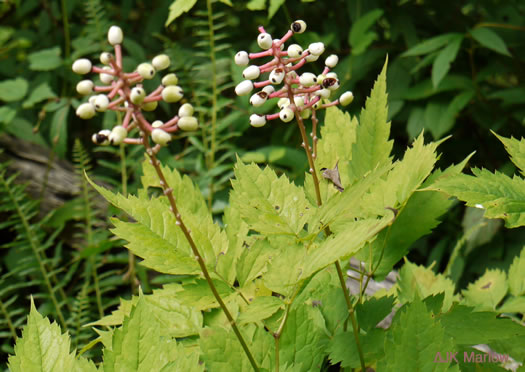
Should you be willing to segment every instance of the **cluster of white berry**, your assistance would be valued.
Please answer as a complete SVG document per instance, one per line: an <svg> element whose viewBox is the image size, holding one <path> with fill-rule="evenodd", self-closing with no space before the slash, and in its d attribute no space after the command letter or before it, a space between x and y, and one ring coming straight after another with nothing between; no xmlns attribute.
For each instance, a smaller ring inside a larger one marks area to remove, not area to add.
<svg viewBox="0 0 525 372"><path fill-rule="evenodd" d="M153 78L157 71L167 69L170 65L170 59L166 54L158 55L149 63L141 63L134 72L127 73L122 70L122 49L123 33L121 28L117 26L111 26L108 32L108 41L114 48L114 55L104 51L100 56L100 62L105 66L101 67L93 66L90 60L84 58L76 60L72 65L72 69L75 73L83 75L90 73L97 73L103 85L97 86L90 80L82 80L77 84L76 89L79 94L87 96L93 94L86 103L82 103L76 110L76 115L83 119L90 119L98 112L109 110L120 111L124 113L124 118L121 124L116 126L111 130L103 130L93 135L92 139L94 143L101 145L117 145L123 143L142 144L143 138L127 138L130 131L136 127L140 128L140 133L150 135L153 141L160 146L166 145L171 139L173 133L179 130L190 131L197 129L199 124L193 114L194 110L191 104L186 103L181 106L176 116L165 122L156 120L151 123L144 117L142 111L154 111L157 107L160 100L170 103L179 102L183 96L183 89L177 85L178 79L175 74L169 73L163 77L161 85L148 94L142 86L142 82Z"/></svg>
<svg viewBox="0 0 525 372"><path fill-rule="evenodd" d="M306 22L299 20L292 23L289 31L280 39L274 39L260 25L257 43L264 51L256 53L238 52L235 56L235 63L240 66L247 66L243 72L244 81L238 84L235 89L236 94L241 96L250 94L254 88L263 88L251 96L250 103L256 107L263 105L268 99L276 98L280 113L265 115L251 114L250 119L250 124L255 127L263 127L267 121L279 118L284 122L290 122L297 112L302 118L307 118L316 110L340 104L345 106L351 103L354 95L349 91L342 94L339 99L330 102L330 97L339 87L339 81L336 73L331 71L338 63L338 55L330 55L325 60L325 68L319 76L309 72L298 74L298 70L308 62L314 62L325 52L325 45L321 42L316 42L309 45L307 49L303 49L299 44L292 44L284 51L284 43L295 33L303 33L306 29ZM264 57L273 57L272 60L259 66L255 65L249 65L250 60ZM258 78L268 72L267 80L256 82L251 81ZM284 84L279 90L273 86Z"/></svg>

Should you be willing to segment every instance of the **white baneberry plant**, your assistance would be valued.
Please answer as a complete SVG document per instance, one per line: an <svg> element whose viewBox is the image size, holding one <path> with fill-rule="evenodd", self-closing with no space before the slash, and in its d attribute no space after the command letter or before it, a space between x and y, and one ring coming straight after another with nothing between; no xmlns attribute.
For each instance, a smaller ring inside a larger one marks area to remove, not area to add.
<svg viewBox="0 0 525 372"><path fill-rule="evenodd" d="M244 81L238 84L235 89L236 94L240 96L248 95L255 89L262 89L251 95L250 104L257 108L262 105L268 100L274 100L280 111L269 115L251 114L250 119L250 124L255 127L262 127L269 121L279 119L286 123L296 119L303 141L302 145L305 149L315 186L319 184L314 161L317 155L317 137L318 122L317 111L338 105L346 106L353 101L353 94L349 91L345 92L337 99L332 99L336 94L340 84L337 74L331 70L337 65L339 58L334 54L328 56L324 61L324 68L321 74L317 75L310 72L302 72L302 69L310 63L316 62L325 51L325 45L321 42L310 43L306 49L297 44L290 44L285 49L285 44L296 34L305 32L307 25L303 20L297 20L291 24L290 29L279 39L274 39L260 25L257 43L263 52L251 53L242 50L235 55L235 63L240 66L247 66L243 72ZM306 135L304 120L310 118L312 119L311 146ZM251 61L268 57L272 59L259 65L251 64ZM321 197L318 186L316 186L316 194L318 206L322 204ZM264 75L264 81L252 81Z"/></svg>
<svg viewBox="0 0 525 372"><path fill-rule="evenodd" d="M162 84L149 93L143 88L142 82L153 78L158 71L167 69L170 65L170 58L165 54L158 55L149 63L142 63L138 65L135 71L128 73L123 70L122 53L123 32L119 26L111 26L108 32L108 42L114 47L114 54L103 52L100 56L101 67L93 65L91 61L84 58L76 60L71 67L76 74L84 75L91 73L97 73L103 85L97 86L90 80L83 80L78 83L76 89L79 94L89 97L88 101L78 106L76 113L81 119L90 119L95 116L96 112L104 112L108 110L118 111L124 113L122 122L115 126L110 130L104 129L93 135L92 139L95 144L102 145L136 144L146 146L148 153L157 153L161 146L166 146L172 138L172 134L180 130L191 131L198 129L198 121L193 115L194 110L191 104L186 103L181 106L177 115L166 121L155 120L151 122L147 120L143 112L150 112L156 110L160 100L170 103L179 102L183 97L183 89L178 85L178 77L173 73L166 74L162 79ZM130 132L138 127L138 138L130 136ZM151 147L147 138L151 138L155 145Z"/></svg>
<svg viewBox="0 0 525 372"><path fill-rule="evenodd" d="M308 372L337 368L385 371L460 370L445 356L466 350L471 361L482 357L471 345L494 342L500 352L513 351L519 356L514 344L525 336L525 327L501 316L519 310L524 296L525 249L507 272L488 270L485 275L459 294L449 277L405 261L395 287L371 294L367 289L373 278L384 277L407 254L412 243L431 230L453 202L439 190L451 193L471 203L480 203L492 217L506 216L513 227L524 223L513 214L504 213L492 198L499 192L511 190L512 198L498 198L508 209L515 205L521 181L477 171L477 177L457 177L468 159L444 170L435 170L438 143L425 144L421 134L405 152L403 159L393 161L386 91L386 63L359 117L351 117L334 106L351 102L351 92L331 101L330 96L339 83L330 70L337 62L337 57L328 56L322 76L297 70L323 52L324 46L316 42L303 51L300 46L281 47L294 33L305 31L305 23L298 20L280 40L275 40L261 28L258 43L265 51L257 53L238 52L235 63L248 66L250 59L273 57L267 64L247 67L243 74L248 79L235 88L238 94L247 94L256 86L262 90L251 97L255 107L267 99L281 100L279 113L252 117L252 125L261 126L270 120L297 121L311 169L301 186L272 170L238 161L222 226L215 222L199 189L176 171L160 165L155 154L194 112L192 106L182 105L177 116L165 123L147 121L141 113L160 100L179 101L182 94L174 75L166 75L161 86L147 95L139 83L170 63L163 55L127 74L121 71L122 30L112 26L107 38L115 48L115 55L104 54L100 57L106 68L93 67L88 60L76 61L73 68L78 73L96 72L107 87L96 87L88 80L78 84L79 93L99 93L77 111L80 117L92 117L98 110L117 109L126 113L120 127L95 134L94 141L101 144L126 143L143 145L150 160L143 163L142 189L135 195L121 195L92 184L105 198L133 218L112 219L113 231L149 269L176 276L173 282L149 294L122 301L119 310L91 325L114 328L99 332L104 356L99 365L70 352L69 336L41 316L32 303L28 323L8 362L12 372L55 371L155 371L267 371ZM317 110L327 108L319 139L314 128L311 146L306 140L304 117L311 117L315 128ZM524 140L502 139L519 167ZM398 312L387 330L383 319L394 310ZM348 278L356 281L351 295L346 287ZM131 138L131 127L138 128L139 138ZM148 192L149 188L163 189L163 195ZM267 73L269 79L258 82L251 81ZM315 170L317 165L325 179L318 179ZM350 257L358 258L358 265L349 265ZM475 184L470 192L464 185ZM480 196L480 188L490 194Z"/></svg>

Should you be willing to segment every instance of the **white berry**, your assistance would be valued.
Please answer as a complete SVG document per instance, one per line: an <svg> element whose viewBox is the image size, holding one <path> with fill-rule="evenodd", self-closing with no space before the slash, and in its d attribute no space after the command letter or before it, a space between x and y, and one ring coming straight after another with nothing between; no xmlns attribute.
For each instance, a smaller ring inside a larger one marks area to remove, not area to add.
<svg viewBox="0 0 525 372"><path fill-rule="evenodd" d="M134 104L138 105L142 103L146 95L146 94L145 90L141 87L135 87L131 89L130 98L133 104Z"/></svg>
<svg viewBox="0 0 525 372"><path fill-rule="evenodd" d="M183 91L181 87L176 85L170 85L166 87L165 87L162 92L162 97L165 102L171 103L178 102L183 96Z"/></svg>
<svg viewBox="0 0 525 372"><path fill-rule="evenodd" d="M113 45L121 44L123 40L123 32L121 28L117 26L111 26L108 32L108 41L111 45L115 46Z"/></svg>
<svg viewBox="0 0 525 372"><path fill-rule="evenodd" d="M294 117L294 112L288 107L286 107L282 109L279 114L280 119L284 122L290 122Z"/></svg>
<svg viewBox="0 0 525 372"><path fill-rule="evenodd" d="M290 29L295 33L299 33L299 34L303 33L306 29L307 25L306 24L303 20L299 20L295 21L291 24Z"/></svg>
<svg viewBox="0 0 525 372"><path fill-rule="evenodd" d="M296 44L292 44L287 48L288 56L292 58L296 58L300 56L303 52L303 48L300 45Z"/></svg>
<svg viewBox="0 0 525 372"><path fill-rule="evenodd" d="M151 64L147 63L142 63L137 67L137 71L142 78L147 79L152 79L155 75L155 69Z"/></svg>
<svg viewBox="0 0 525 372"><path fill-rule="evenodd" d="M154 142L162 146L165 146L171 139L171 135L163 130L159 128L154 128L151 134L151 135Z"/></svg>
<svg viewBox="0 0 525 372"><path fill-rule="evenodd" d="M160 120L156 120L151 124L153 128L159 128L163 126L165 124Z"/></svg>
<svg viewBox="0 0 525 372"><path fill-rule="evenodd" d="M245 51L239 51L235 56L234 58L236 65L241 66L247 66L249 63L249 57L247 52Z"/></svg>
<svg viewBox="0 0 525 372"><path fill-rule="evenodd" d="M290 105L290 100L287 98L283 98L285 97L278 99L277 106L280 108L278 109L282 109L287 106Z"/></svg>
<svg viewBox="0 0 525 372"><path fill-rule="evenodd" d="M152 63L153 67L158 71L163 70L169 67L171 62L169 56L168 56L164 54L160 54L162 55L158 55L153 58Z"/></svg>
<svg viewBox="0 0 525 372"><path fill-rule="evenodd" d="M177 85L178 81L178 77L173 73L172 73L165 75L162 79L162 85L167 86L173 85Z"/></svg>
<svg viewBox="0 0 525 372"><path fill-rule="evenodd" d="M321 42L317 42L309 45L308 49L311 54L314 55L318 56L322 54L324 52L325 48L324 44Z"/></svg>
<svg viewBox="0 0 525 372"><path fill-rule="evenodd" d="M316 75L312 73L307 72L300 75L299 80L300 84L306 87L309 87L315 85L317 81L317 79Z"/></svg>
<svg viewBox="0 0 525 372"><path fill-rule="evenodd" d="M100 145L109 145L109 137L111 133L111 131L107 129L103 130L102 130L92 136L92 140L95 144Z"/></svg>
<svg viewBox="0 0 525 372"><path fill-rule="evenodd" d="M283 68L276 68L270 72L269 79L272 84L280 84L283 80L285 76L285 72L284 72Z"/></svg>
<svg viewBox="0 0 525 372"><path fill-rule="evenodd" d="M92 81L90 80L83 80L78 83L77 82L76 88L77 92L82 95L88 95L92 93L94 85Z"/></svg>
<svg viewBox="0 0 525 372"><path fill-rule="evenodd" d="M76 111L76 115L85 120L90 119L95 116L95 107L90 103L84 103L79 106L78 107Z"/></svg>
<svg viewBox="0 0 525 372"><path fill-rule="evenodd" d="M192 116L194 112L194 109L192 105L188 103L184 103L179 109L178 112L178 116L181 117L185 117Z"/></svg>
<svg viewBox="0 0 525 372"><path fill-rule="evenodd" d="M119 125L113 128L108 138L110 144L114 145L118 145L122 143L127 136L127 131L123 126Z"/></svg>
<svg viewBox="0 0 525 372"><path fill-rule="evenodd" d="M263 116L255 114L252 114L250 117L250 125L254 127L261 127L265 125L266 123L266 118L263 114Z"/></svg>
<svg viewBox="0 0 525 372"><path fill-rule="evenodd" d="M259 67L255 65L251 65L244 69L244 70L242 74L244 79L252 80L257 79L260 75L260 71Z"/></svg>
<svg viewBox="0 0 525 372"><path fill-rule="evenodd" d="M236 86L235 91L235 93L239 96L243 96L249 94L253 89L253 85L252 81L248 80L244 80Z"/></svg>
<svg viewBox="0 0 525 372"><path fill-rule="evenodd" d="M98 95L94 102L94 106L97 112L103 112L107 110L109 104L109 100L107 96L105 94L101 94L99 95Z"/></svg>
<svg viewBox="0 0 525 372"><path fill-rule="evenodd" d="M266 50L271 48L273 43L273 41L271 35L267 33L260 33L257 38L257 42L260 48Z"/></svg>
<svg viewBox="0 0 525 372"><path fill-rule="evenodd" d="M110 74L104 73L100 73L99 76L101 82L107 85L112 84L110 83L114 80L114 76ZM103 69L104 70L110 70L112 69L108 66L104 66Z"/></svg>
<svg viewBox="0 0 525 372"><path fill-rule="evenodd" d="M100 62L105 65L108 65L113 58L114 57L110 54L112 53L104 52L100 54Z"/></svg>
<svg viewBox="0 0 525 372"><path fill-rule="evenodd" d="M348 92L343 93L339 99L340 104L343 106L345 106L349 104L353 101L354 97L352 92L350 91L346 91Z"/></svg>
<svg viewBox="0 0 525 372"><path fill-rule="evenodd" d="M258 107L264 104L266 101L268 97L268 95L266 92L263 91L253 94L250 99L250 104L254 106L254 107Z"/></svg>
<svg viewBox="0 0 525 372"><path fill-rule="evenodd" d="M147 112L154 111L158 106L158 102L156 101L152 101L150 102L145 103L142 105L142 109L145 111L149 111Z"/></svg>
<svg viewBox="0 0 525 372"><path fill-rule="evenodd" d="M83 59L78 59L73 63L72 68L73 72L74 72L81 75L86 74L90 72L92 68L92 64L90 60L85 58L81 58Z"/></svg>
<svg viewBox="0 0 525 372"><path fill-rule="evenodd" d="M329 67L330 68L334 68L337 64L339 60L338 56L334 54L332 54L325 59L325 66Z"/></svg>
<svg viewBox="0 0 525 372"><path fill-rule="evenodd" d="M196 118L192 116L183 116L185 117L181 117L177 123L178 127L184 131L192 131L197 129L198 127L198 122Z"/></svg>

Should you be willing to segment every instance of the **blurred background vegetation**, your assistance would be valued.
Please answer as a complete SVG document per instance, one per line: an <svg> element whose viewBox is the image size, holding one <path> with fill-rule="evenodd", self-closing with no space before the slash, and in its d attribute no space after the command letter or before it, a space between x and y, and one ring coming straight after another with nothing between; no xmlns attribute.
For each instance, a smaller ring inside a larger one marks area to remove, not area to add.
<svg viewBox="0 0 525 372"><path fill-rule="evenodd" d="M184 134L160 153L161 160L191 176L201 189L219 222L226 203L236 154L244 160L267 163L300 183L307 165L296 127L276 121L260 129L250 127L248 117L252 110L246 97L234 97L233 88L241 79L241 69L234 64L232 56L239 50L256 51L257 25L262 25L275 37L281 37L294 19L304 19L308 25L307 32L295 38L303 47L314 41L324 41L328 53L337 53L341 59L336 69L342 84L340 91L352 90L356 98L348 109L352 115L358 114L387 55L389 62L388 76L389 110L397 155L424 129L428 142L452 135L440 148L442 154L439 165L443 168L477 151L468 164L512 174L516 171L492 132L520 138L525 129L525 4L522 0L412 1L336 0L332 1L266 0L236 1L189 0L117 1L87 0L5 0L0 3L0 213L0 346L0 361L3 365L29 309L29 295L33 295L42 314L51 316L71 332L74 346L80 349L95 335L89 327L81 327L109 313L121 297L129 298L139 283L145 293L175 278L155 275L140 267L109 231L109 217L118 212L105 205L85 183L84 172L124 193L133 192L140 186L141 148L93 148L90 135L102 128L115 126L118 117L108 112L86 122L73 114L82 99L74 89L80 78L72 73L70 66L79 56L97 60L101 51L109 51L105 34L112 23L124 29L125 66L130 69L162 52L168 55L185 91L185 99L195 105L202 128L196 133ZM499 222L482 219L483 210L467 209L458 202L432 234L416 242L409 256L412 262L433 266L436 271L447 272L460 288L489 267L506 268L525 242L523 229L505 230ZM179 107L162 104L156 119L165 120L173 115ZM311 65L312 72L321 73L322 63ZM261 111L276 112L269 103ZM152 87L160 84L159 76L151 82Z"/></svg>

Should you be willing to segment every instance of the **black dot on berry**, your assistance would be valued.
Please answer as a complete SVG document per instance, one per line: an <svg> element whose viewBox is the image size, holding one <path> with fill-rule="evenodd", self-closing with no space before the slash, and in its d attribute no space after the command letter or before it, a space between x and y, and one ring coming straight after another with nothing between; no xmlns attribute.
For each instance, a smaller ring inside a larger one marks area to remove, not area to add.
<svg viewBox="0 0 525 372"><path fill-rule="evenodd" d="M299 32L301 30L301 26L298 22L294 22L292 25L292 30L295 32Z"/></svg>

